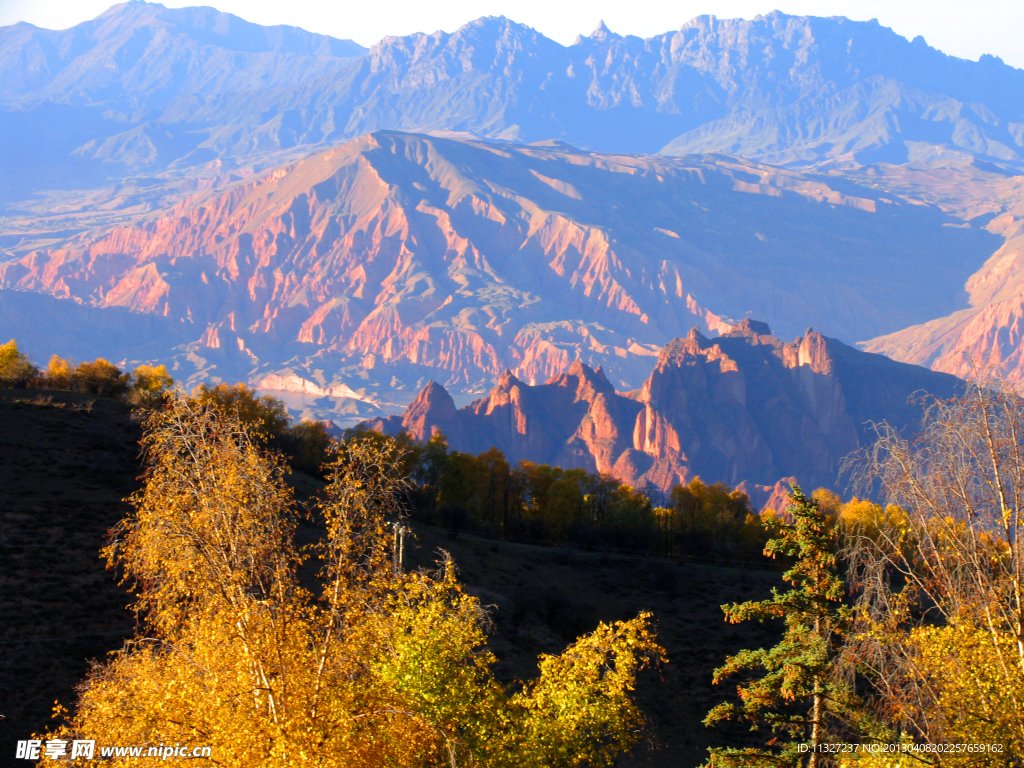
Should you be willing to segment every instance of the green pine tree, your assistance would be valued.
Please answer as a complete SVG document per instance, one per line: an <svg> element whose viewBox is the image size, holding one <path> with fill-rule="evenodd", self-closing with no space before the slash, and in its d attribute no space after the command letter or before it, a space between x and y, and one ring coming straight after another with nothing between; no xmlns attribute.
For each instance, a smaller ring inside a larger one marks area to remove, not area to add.
<svg viewBox="0 0 1024 768"><path fill-rule="evenodd" d="M836 567L836 525L795 485L791 494L791 524L777 519L770 524L776 534L765 547L765 555L795 557L794 565L782 576L793 588L783 592L773 588L770 600L721 606L729 623L784 618L785 631L780 643L769 649L744 650L729 658L714 674L715 684L738 672L753 673L753 679L738 687L739 703L721 703L712 709L703 722L709 727L723 721L747 722L753 731L766 727L773 735L763 748L713 748L706 768L726 768L805 765L814 768L820 763L816 748L821 742L830 699L838 693L830 682L831 663L841 631L849 619L849 610L842 605L845 584Z"/></svg>

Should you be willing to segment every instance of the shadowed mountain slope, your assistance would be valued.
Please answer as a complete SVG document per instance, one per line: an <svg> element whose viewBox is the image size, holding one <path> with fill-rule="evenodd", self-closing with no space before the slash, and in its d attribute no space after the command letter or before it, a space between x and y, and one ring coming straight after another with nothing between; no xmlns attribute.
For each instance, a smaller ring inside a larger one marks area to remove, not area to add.
<svg viewBox="0 0 1024 768"><path fill-rule="evenodd" d="M1024 175L987 181L985 191L975 191L977 202L974 210L968 211L986 230L1003 238L1003 245L964 283L968 306L960 311L874 339L861 345L869 351L883 353L893 358L966 377L985 371L998 373L1015 382L1024 380L1024 235ZM958 182L965 187L973 182L962 173L942 180L947 185ZM939 195L947 191L941 186L935 185Z"/></svg>
<svg viewBox="0 0 1024 768"><path fill-rule="evenodd" d="M145 357L172 361L180 378L197 375L258 381L267 374L293 375L322 386L417 386L428 379L477 393L508 367L525 381L544 381L577 359L604 368L616 388L639 387L660 347L696 324L711 334L753 311L792 336L809 324L851 343L960 309L960 285L996 248L997 236L970 228L943 226L952 221L936 207L910 204L847 184L841 193L821 179L721 156L670 158L591 154L568 147L497 145L381 131L228 188L203 193L131 225L83 233L46 248L10 253L0 264L0 288L38 292L92 307L159 315L174 337L189 336L192 343Z"/></svg>
<svg viewBox="0 0 1024 768"><path fill-rule="evenodd" d="M476 454L496 445L513 462L524 460L611 474L624 482L666 490L699 474L705 481L772 485L782 476L793 476L806 487L837 487L841 460L873 438L868 422L886 421L900 429L913 426L922 410L911 398L924 392L944 399L954 395L959 379L860 351L811 330L791 343L782 344L764 323L747 320L713 341L694 328L685 339L675 339L662 350L654 369L638 393L618 394L603 373L578 362L541 385L528 386L507 371L487 397L456 411L445 389L431 382L403 415L369 421L370 427L392 435L404 430L422 442L441 429L453 449Z"/></svg>

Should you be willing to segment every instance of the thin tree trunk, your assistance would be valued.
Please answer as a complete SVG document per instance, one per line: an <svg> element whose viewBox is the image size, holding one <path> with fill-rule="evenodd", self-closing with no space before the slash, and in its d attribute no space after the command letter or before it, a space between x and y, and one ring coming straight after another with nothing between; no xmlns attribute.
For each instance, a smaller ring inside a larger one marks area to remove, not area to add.
<svg viewBox="0 0 1024 768"><path fill-rule="evenodd" d="M820 682L815 678L812 706L811 751L808 763L808 768L817 768L818 758L818 752L820 737L821 711L822 698L820 690ZM815 618L815 635L820 638L821 634L821 622L820 618Z"/></svg>

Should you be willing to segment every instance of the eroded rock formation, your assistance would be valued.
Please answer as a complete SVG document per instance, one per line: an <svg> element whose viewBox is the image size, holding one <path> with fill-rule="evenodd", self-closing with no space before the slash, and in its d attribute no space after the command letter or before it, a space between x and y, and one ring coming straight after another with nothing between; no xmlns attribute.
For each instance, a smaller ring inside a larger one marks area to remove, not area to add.
<svg viewBox="0 0 1024 768"><path fill-rule="evenodd" d="M529 387L507 371L487 396L458 411L444 389L432 381L403 415L372 421L371 427L390 434L405 430L418 440L428 439L434 429L444 431L453 449L477 453L496 445L513 463L522 459L611 474L625 482L667 490L698 475L707 481L762 486L767 499L780 477L793 476L806 487L838 487L839 462L871 438L869 422L887 421L900 428L913 427L921 406L911 401L915 393L928 392L939 397L951 397L959 383L955 377L859 351L810 329L791 343L781 343L764 323L746 320L713 340L696 329L663 347L655 367L639 392L618 393L603 374L578 361L543 384Z"/></svg>

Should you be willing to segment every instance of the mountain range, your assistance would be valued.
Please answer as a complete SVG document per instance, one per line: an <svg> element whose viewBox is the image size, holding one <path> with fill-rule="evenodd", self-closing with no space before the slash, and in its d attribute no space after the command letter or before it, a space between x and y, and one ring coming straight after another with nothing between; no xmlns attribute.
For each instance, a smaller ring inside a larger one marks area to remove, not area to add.
<svg viewBox="0 0 1024 768"><path fill-rule="evenodd" d="M5 126L5 174L18 182L6 191L10 201L48 182L65 184L192 168L215 161L236 165L268 153L315 149L382 129L465 132L481 138L530 142L555 139L598 151L671 154L724 152L770 163L847 167L879 162L949 162L951 157L987 159L1019 167L1024 158L1024 73L989 55L975 63L942 54L917 37L911 42L873 21L791 16L775 12L748 21L698 17L673 31L647 39L615 34L603 26L567 47L505 17L482 17L453 32L387 37L368 51L353 43L288 27L261 27L209 8L172 9L138 0L115 6L96 19L62 31L41 30L24 23L0 29L0 98Z"/></svg>
<svg viewBox="0 0 1024 768"><path fill-rule="evenodd" d="M963 226L936 206L917 205L873 190L724 156L677 158L587 153L565 145L500 144L381 131L221 189L208 190L126 225L90 230L44 247L18 245L0 266L0 289L45 294L91 308L158 316L168 336L160 356L186 382L211 376L258 382L273 375L276 388L417 388L430 378L469 394L482 392L507 367L526 382L544 381L576 360L604 368L614 385L626 391L640 386L662 346L695 326L712 335L754 313L791 338L810 326L849 343L895 331L962 308L961 285L998 245L998 237L979 228ZM137 351L120 348L115 356L137 359Z"/></svg>

